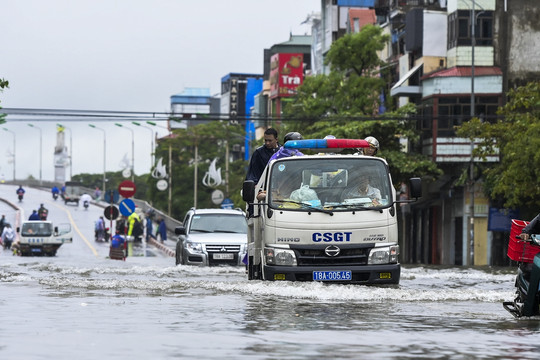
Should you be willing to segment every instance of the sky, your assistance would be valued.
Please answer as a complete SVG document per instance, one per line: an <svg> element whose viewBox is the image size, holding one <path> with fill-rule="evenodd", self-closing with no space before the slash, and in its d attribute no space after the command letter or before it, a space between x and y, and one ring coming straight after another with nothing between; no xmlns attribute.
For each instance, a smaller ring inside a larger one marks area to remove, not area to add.
<svg viewBox="0 0 540 360"><path fill-rule="evenodd" d="M320 0L84 0L32 0L4 1L0 2L0 77L9 81L9 88L0 93L0 107L7 108L166 112L170 111L170 96L182 92L184 88L209 88L212 95L220 93L220 79L229 73L263 73L263 50L275 44L287 41L291 33L295 35L311 34L311 26L302 23L309 14L320 12ZM148 173L151 163L151 140L154 135L162 136L167 134L164 121L156 127L139 127L126 123L128 130L106 122L92 123L103 130L92 129L86 122L72 122L62 118L33 121L34 128L28 126L28 121L12 115L2 127L10 131L0 130L0 173L8 180L13 179L13 167L8 155L15 153L17 179L24 179L31 175L46 180L54 180L54 149L56 142L56 123L66 126L65 141L72 156L73 168L66 170L67 179L70 174L103 172L104 147L106 171L120 171L123 157L131 159L132 139L135 145L134 164L136 174Z"/></svg>

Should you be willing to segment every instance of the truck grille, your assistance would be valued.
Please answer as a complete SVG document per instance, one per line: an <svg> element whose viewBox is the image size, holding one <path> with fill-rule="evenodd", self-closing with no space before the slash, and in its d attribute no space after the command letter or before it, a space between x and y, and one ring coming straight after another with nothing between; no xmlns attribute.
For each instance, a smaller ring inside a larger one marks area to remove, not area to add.
<svg viewBox="0 0 540 360"><path fill-rule="evenodd" d="M297 258L297 266L322 266L345 265L349 265L353 266L358 265L367 265L370 248L373 248L373 244L349 245L337 245L340 249L338 256L328 256L325 252L325 250L329 245L324 244L316 247L312 246L291 245L291 249L295 251Z"/></svg>

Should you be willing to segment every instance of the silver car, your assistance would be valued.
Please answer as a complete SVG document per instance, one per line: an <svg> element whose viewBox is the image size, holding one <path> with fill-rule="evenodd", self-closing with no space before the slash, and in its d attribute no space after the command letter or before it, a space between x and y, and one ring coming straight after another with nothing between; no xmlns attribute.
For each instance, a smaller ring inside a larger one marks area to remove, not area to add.
<svg viewBox="0 0 540 360"><path fill-rule="evenodd" d="M226 265L237 266L244 265L242 261L247 251L247 222L244 212L240 210L214 209L192 209L187 212L182 225L175 229L175 233L179 235L176 247L176 264L205 266Z"/></svg>

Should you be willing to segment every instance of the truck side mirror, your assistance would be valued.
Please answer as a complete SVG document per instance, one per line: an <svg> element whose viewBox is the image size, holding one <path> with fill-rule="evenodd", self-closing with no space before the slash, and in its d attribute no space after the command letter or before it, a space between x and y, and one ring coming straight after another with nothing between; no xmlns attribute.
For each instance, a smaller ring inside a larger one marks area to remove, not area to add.
<svg viewBox="0 0 540 360"><path fill-rule="evenodd" d="M242 196L243 200L248 203L250 203L254 201L255 195L255 182L252 180L247 180L243 182Z"/></svg>
<svg viewBox="0 0 540 360"><path fill-rule="evenodd" d="M422 188L421 179L419 178L410 178L409 180L410 184L409 189L410 187L410 197L416 199L421 197L422 195Z"/></svg>

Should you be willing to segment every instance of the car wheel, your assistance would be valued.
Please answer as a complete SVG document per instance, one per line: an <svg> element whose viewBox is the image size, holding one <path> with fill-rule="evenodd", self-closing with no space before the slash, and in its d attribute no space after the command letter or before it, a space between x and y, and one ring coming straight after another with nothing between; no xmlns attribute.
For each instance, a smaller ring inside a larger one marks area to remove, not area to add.
<svg viewBox="0 0 540 360"><path fill-rule="evenodd" d="M177 248L175 255L176 261L176 265L182 264L181 263L181 256Z"/></svg>

